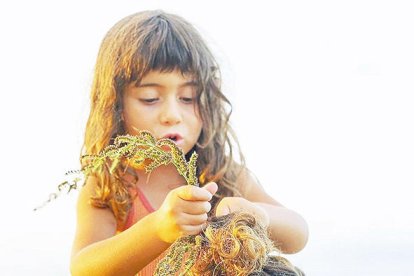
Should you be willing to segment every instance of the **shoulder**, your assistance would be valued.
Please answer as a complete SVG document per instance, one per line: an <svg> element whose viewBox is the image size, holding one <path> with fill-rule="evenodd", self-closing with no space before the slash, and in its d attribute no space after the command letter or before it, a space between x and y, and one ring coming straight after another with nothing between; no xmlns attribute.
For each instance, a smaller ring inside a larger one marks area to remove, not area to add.
<svg viewBox="0 0 414 276"><path fill-rule="evenodd" d="M97 194L97 190L99 186L99 181L96 177L92 176L88 176L85 182L85 183L81 189L79 195L77 205L78 216L81 215L86 214L91 211L93 211L104 210L106 214L108 212L113 213L107 208L97 208L99 207L93 205L92 202L92 198L96 197Z"/></svg>
<svg viewBox="0 0 414 276"><path fill-rule="evenodd" d="M261 184L256 176L246 167L240 167L240 173L236 181L240 191L243 197L248 200L254 202L261 202L281 206L279 202L267 193Z"/></svg>
<svg viewBox="0 0 414 276"><path fill-rule="evenodd" d="M90 244L110 237L116 234L117 222L112 212L109 208L99 208L92 205L91 198L95 195L95 191L98 185L98 180L94 177L88 177L85 184L80 191L77 204L77 221L75 238L72 253L75 254L83 248Z"/></svg>
<svg viewBox="0 0 414 276"><path fill-rule="evenodd" d="M90 176L87 179L85 184L80 191L78 200L77 205L77 210L78 222L79 219L95 217L99 219L101 218L107 221L116 226L116 219L112 211L108 208L95 206L92 202L92 198L96 197L97 193L96 192L99 185L99 181L96 177Z"/></svg>

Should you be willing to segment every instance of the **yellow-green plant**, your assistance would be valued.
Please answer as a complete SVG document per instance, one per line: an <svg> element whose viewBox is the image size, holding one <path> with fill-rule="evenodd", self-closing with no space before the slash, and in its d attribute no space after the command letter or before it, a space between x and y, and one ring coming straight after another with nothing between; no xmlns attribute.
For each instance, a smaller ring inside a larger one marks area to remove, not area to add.
<svg viewBox="0 0 414 276"><path fill-rule="evenodd" d="M150 132L143 130L137 135L122 135L115 138L114 143L106 147L98 155L86 155L82 156L82 163L87 164L80 170L67 171L66 175L77 175L73 179L64 181L58 185L58 192L50 194L48 200L38 207L34 209L35 211L41 208L51 201L57 198L63 191L67 190L67 193L78 188L78 183L85 177L92 174L102 172L106 166L109 166L109 171L111 175L117 170L122 163L137 167L142 167L148 174L161 165L167 165L171 163L175 166L179 174L183 176L188 185L200 186L198 180L196 173L196 164L198 156L195 150L187 163L185 156L181 149L170 139L164 138L157 140Z"/></svg>
<svg viewBox="0 0 414 276"><path fill-rule="evenodd" d="M179 174L183 176L188 184L199 186L196 174L196 169L197 153L193 152L188 162L186 161L185 156L181 149L170 139L164 138L157 140L149 131L140 131L138 135L124 135L116 137L113 144L106 147L97 155L86 155L81 158L88 164L81 171L86 175L101 171L105 165L110 164L109 172L113 173L123 161L135 166L140 166L144 168L148 174L161 165L167 165L171 163L175 166ZM165 147L169 148L166 151Z"/></svg>

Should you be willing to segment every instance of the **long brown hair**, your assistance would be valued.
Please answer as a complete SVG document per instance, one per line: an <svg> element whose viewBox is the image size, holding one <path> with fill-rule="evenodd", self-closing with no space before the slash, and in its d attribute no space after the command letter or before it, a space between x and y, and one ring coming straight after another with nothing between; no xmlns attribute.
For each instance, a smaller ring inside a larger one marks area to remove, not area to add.
<svg viewBox="0 0 414 276"><path fill-rule="evenodd" d="M132 82L139 82L142 77L152 70L165 72L176 70L194 75L199 85L196 101L198 106L203 125L202 131L197 143L192 150L199 154L197 166L199 170L198 174L202 185L210 181L218 182L219 191L214 203L221 197L239 194L235 184L237 176L244 164L243 158L240 152L240 165L233 160L234 150L234 144L237 140L229 123L229 117L231 113L231 104L222 92L220 85L220 73L216 61L198 32L192 25L179 16L157 10L136 13L121 20L112 27L103 39L96 62L95 72L91 92L91 99L90 114L86 125L85 138L82 154L97 154L105 147L111 144L116 136L125 134L122 119L122 99L125 86ZM127 185L121 179L120 171L111 176L107 169L100 174L95 176L99 179L95 197L92 198L92 205L99 207L109 207L119 221L123 221L132 201Z"/></svg>

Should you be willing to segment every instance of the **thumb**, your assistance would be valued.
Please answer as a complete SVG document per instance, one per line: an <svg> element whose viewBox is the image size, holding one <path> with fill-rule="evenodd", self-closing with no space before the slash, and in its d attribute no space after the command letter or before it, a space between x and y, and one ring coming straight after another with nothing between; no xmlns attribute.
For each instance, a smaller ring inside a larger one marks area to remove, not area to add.
<svg viewBox="0 0 414 276"><path fill-rule="evenodd" d="M214 182L210 182L208 183L202 187L204 189L211 193L213 195L217 192L218 188L217 184Z"/></svg>
<svg viewBox="0 0 414 276"><path fill-rule="evenodd" d="M230 207L226 203L226 202L222 200L218 205L216 209L215 215L218 217L221 216L227 215L231 213Z"/></svg>

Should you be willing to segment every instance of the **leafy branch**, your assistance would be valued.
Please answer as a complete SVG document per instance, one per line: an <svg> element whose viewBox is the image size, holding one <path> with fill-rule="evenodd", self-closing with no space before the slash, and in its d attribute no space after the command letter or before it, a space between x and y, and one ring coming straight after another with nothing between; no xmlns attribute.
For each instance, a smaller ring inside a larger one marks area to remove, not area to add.
<svg viewBox="0 0 414 276"><path fill-rule="evenodd" d="M116 137L113 144L106 147L97 155L86 155L82 157L88 165L83 168L82 172L86 175L98 172L102 170L105 164L110 164L110 171L111 175L125 159L132 167L141 167L145 169L148 174L161 165L167 165L171 163L175 166L179 174L183 176L189 185L199 186L198 180L196 174L196 169L197 153L193 152L188 162L186 161L185 156L181 149L171 140L167 138L156 140L154 136L148 131L140 131L139 135L124 135ZM165 150L166 146L169 150Z"/></svg>
<svg viewBox="0 0 414 276"><path fill-rule="evenodd" d="M109 165L109 173L114 174L117 169L120 168L121 164L126 164L132 167L145 169L145 173L150 173L156 168L162 165L167 165L171 163L175 166L179 174L183 176L188 185L192 185L199 186L198 179L196 173L196 164L198 156L196 152L193 152L188 162L186 160L183 152L172 140L165 138L157 140L150 132L142 130L138 135L122 135L115 138L114 143L106 147L98 155L85 155L81 157L82 163L87 164L81 170L69 171L64 175L78 174L73 180L65 181L58 185L58 192L50 194L49 199L40 206L34 209L36 211L55 199L67 188L67 193L78 188L78 182L83 179L78 175L80 174L86 177L91 174L103 172L105 167Z"/></svg>

